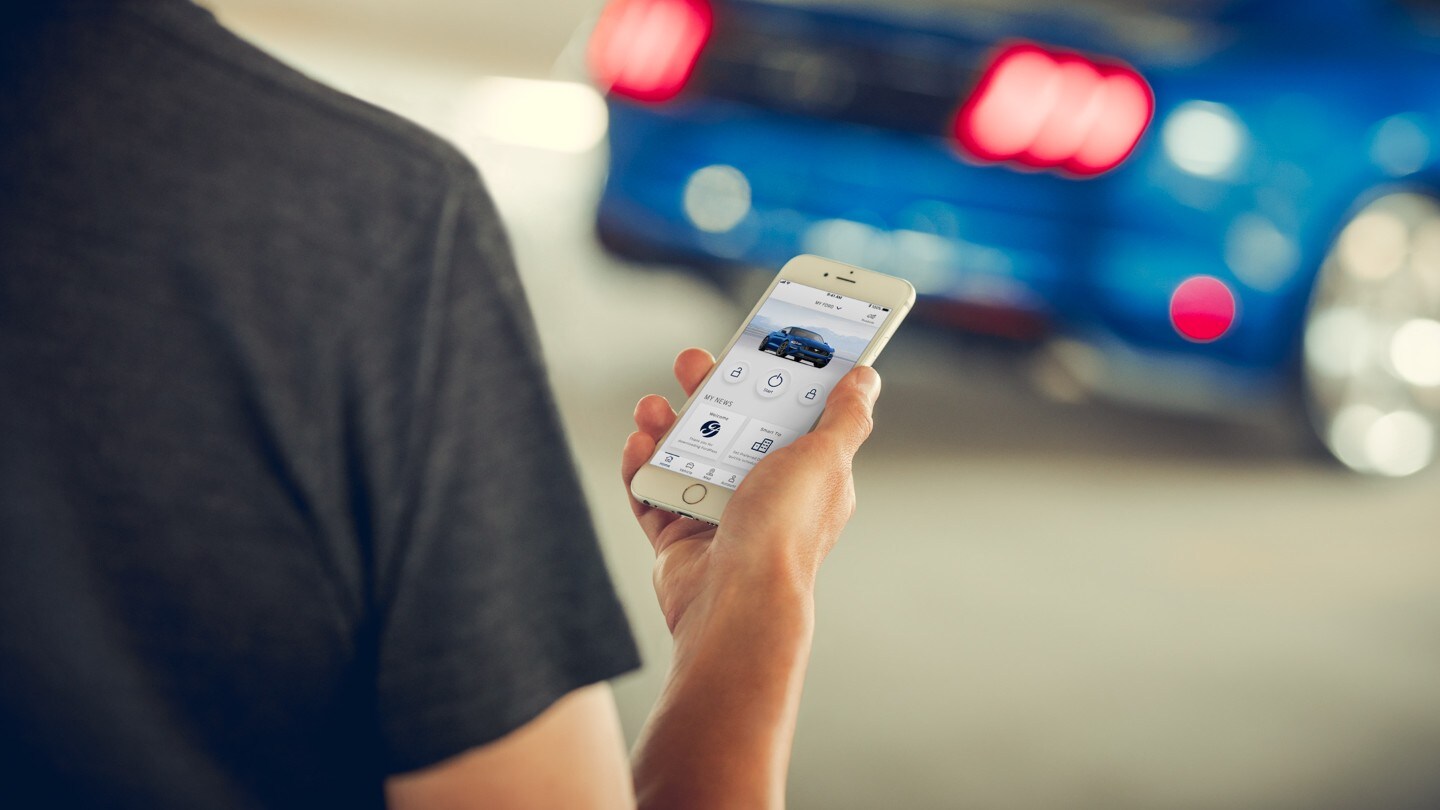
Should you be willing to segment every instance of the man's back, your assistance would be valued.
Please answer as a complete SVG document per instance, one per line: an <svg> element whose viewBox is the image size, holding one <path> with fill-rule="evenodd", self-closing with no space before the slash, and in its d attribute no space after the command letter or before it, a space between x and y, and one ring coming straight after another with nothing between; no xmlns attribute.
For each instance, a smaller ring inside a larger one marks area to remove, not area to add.
<svg viewBox="0 0 1440 810"><path fill-rule="evenodd" d="M577 492L496 218L467 163L431 136L309 82L256 53L186 2L69 4L10 28L0 79L0 565L0 774L46 787L48 805L71 799L138 806L280 806L322 797L334 806L378 805L383 775L429 764L517 728L560 694L634 666L634 652L578 497L550 499L551 491Z"/></svg>

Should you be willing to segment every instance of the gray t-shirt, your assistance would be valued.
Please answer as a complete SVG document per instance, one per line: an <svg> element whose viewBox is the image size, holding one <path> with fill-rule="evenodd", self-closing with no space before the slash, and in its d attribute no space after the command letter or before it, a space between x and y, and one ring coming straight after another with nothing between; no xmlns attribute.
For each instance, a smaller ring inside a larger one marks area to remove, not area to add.
<svg viewBox="0 0 1440 810"><path fill-rule="evenodd" d="M635 648L599 552L538 356L538 343L495 211L470 163L431 134L301 77L228 33L205 11L178 0L12 6L0 32L0 777L8 799L142 808L381 806L383 779L494 740L530 720L564 693L636 667Z"/></svg>

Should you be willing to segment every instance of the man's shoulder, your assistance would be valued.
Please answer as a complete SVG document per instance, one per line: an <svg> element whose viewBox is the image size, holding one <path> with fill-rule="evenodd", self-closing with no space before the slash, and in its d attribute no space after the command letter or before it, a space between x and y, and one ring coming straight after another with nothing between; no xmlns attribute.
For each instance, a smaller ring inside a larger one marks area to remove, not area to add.
<svg viewBox="0 0 1440 810"><path fill-rule="evenodd" d="M222 242L231 238L217 233L241 222L249 233L286 234L284 243L274 240L270 252L283 252L287 265L312 276L390 276L407 273L433 253L439 231L462 200L481 200L487 217L494 214L474 166L455 146L422 127L310 78L229 31L206 10L180 0L119 0L130 29L121 40L144 49L144 54L119 66L138 89L115 107L117 123L143 113L167 143L163 150L144 140L135 145L136 160L152 165L150 176L175 176L172 200L201 202L179 215ZM126 136L134 136L134 124L116 123Z"/></svg>
<svg viewBox="0 0 1440 810"><path fill-rule="evenodd" d="M317 149L340 154L362 167L373 167L378 163L401 164L406 170L420 172L413 180L426 186L446 177L469 181L476 173L472 163L451 143L414 123L313 79L228 30L207 11L185 2L129 3L127 10L137 22L197 63L196 80L230 85L238 116L284 121L296 131L327 134L325 144L302 141L291 144L296 149Z"/></svg>

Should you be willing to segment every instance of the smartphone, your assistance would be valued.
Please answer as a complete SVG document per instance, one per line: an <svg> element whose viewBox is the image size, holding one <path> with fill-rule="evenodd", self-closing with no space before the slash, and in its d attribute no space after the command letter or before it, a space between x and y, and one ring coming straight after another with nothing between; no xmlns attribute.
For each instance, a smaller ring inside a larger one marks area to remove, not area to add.
<svg viewBox="0 0 1440 810"><path fill-rule="evenodd" d="M915 290L906 280L812 255L800 255L787 262L725 349L714 368L679 412L675 423L658 444L656 452L634 477L630 488L635 498L648 505L718 525L729 498L755 464L815 427L831 388L855 365L870 365L883 348L915 302Z"/></svg>

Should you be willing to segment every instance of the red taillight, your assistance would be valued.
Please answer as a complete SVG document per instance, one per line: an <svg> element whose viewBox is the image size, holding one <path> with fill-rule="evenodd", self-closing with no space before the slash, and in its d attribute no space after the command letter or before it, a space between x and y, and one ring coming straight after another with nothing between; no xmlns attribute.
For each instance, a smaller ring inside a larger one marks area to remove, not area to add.
<svg viewBox="0 0 1440 810"><path fill-rule="evenodd" d="M606 7L599 20L589 45L588 56L591 69L602 89L639 100L653 102L666 100L676 95L688 80L713 27L712 11L706 0L617 0Z"/></svg>
<svg viewBox="0 0 1440 810"><path fill-rule="evenodd" d="M1128 65L1098 63L1075 54L1052 52L1028 42L1003 48L990 63L977 86L955 117L954 136L971 155L987 162L1011 161L1038 168L1059 168L1078 175L1098 175L1120 164L1131 153L1153 115L1153 97L1147 83Z"/></svg>

